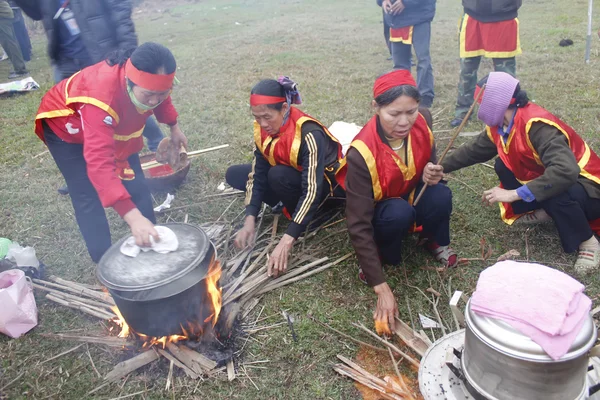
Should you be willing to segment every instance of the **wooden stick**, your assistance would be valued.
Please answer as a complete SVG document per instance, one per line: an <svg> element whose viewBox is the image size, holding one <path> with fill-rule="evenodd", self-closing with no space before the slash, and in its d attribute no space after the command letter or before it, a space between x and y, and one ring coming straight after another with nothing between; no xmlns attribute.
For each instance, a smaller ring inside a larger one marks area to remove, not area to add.
<svg viewBox="0 0 600 400"><path fill-rule="evenodd" d="M122 347L127 346L128 342L125 338L121 338L109 336L104 337L86 336L79 336L75 335L63 334L42 333L39 335L46 337L63 340L69 340L83 342L91 343L102 344L109 346L118 347Z"/></svg>
<svg viewBox="0 0 600 400"><path fill-rule="evenodd" d="M339 359L356 371L360 374L367 378L374 383L384 388L384 392L390 394L385 389L388 385L385 381L370 373L360 366L352 361L341 355L337 355L338 359ZM399 394L403 395L406 393L401 393Z"/></svg>
<svg viewBox="0 0 600 400"><path fill-rule="evenodd" d="M65 291L71 292L81 296L85 296L99 300L110 304L115 305L114 301L110 295L105 293L100 293L86 288L76 289L66 286L37 279L33 279L33 282L35 282L34 287L44 290L46 290L43 285L50 287L53 287L57 289L61 289Z"/></svg>
<svg viewBox="0 0 600 400"><path fill-rule="evenodd" d="M398 354L403 357L417 368L420 366L420 363L416 360L401 350L396 346L384 340L364 326L361 322L357 323L352 323L352 325L362 330L367 333L374 338L393 350Z"/></svg>
<svg viewBox="0 0 600 400"><path fill-rule="evenodd" d="M138 392L114 398L108 399L111 400L121 400L132 397L136 396L141 395L147 392L146 388L145 390L138 391Z"/></svg>
<svg viewBox="0 0 600 400"><path fill-rule="evenodd" d="M0 388L0 393L3 393L5 389L6 389L19 380L25 373L26 372L22 372L14 379L5 385Z"/></svg>
<svg viewBox="0 0 600 400"><path fill-rule="evenodd" d="M109 381L113 382L118 380L124 377L130 373L160 358L160 355L152 349L150 349L132 358L117 364L105 377L105 381Z"/></svg>
<svg viewBox="0 0 600 400"><path fill-rule="evenodd" d="M37 289L43 290L56 295L56 296L64 298L68 300L72 300L91 305L98 307L103 307L109 309L114 306L107 303L97 301L85 298L80 297L67 293L65 293L55 289L48 288L44 286L33 283L33 287Z"/></svg>
<svg viewBox="0 0 600 400"><path fill-rule="evenodd" d="M76 346L57 355L45 360L39 364L41 365L45 364L45 363L56 359L60 357L70 353L78 349L84 345L84 343L81 344Z"/></svg>
<svg viewBox="0 0 600 400"><path fill-rule="evenodd" d="M198 379L200 376L197 374L190 368L184 364L171 354L168 352L162 349L158 348L157 350L159 353L161 355L181 369L186 373L186 375L192 379Z"/></svg>
<svg viewBox="0 0 600 400"><path fill-rule="evenodd" d="M86 351L91 364L93 369L96 373L99 378L103 377L102 376L97 369L89 351L89 345L88 347L86 343Z"/></svg>
<svg viewBox="0 0 600 400"><path fill-rule="evenodd" d="M207 371L211 371L215 369L217 365L216 362L197 352L191 349L184 345L178 345L179 349L183 352L188 354L193 360L195 362L201 366Z"/></svg>
<svg viewBox="0 0 600 400"><path fill-rule="evenodd" d="M395 395L391 395L386 392L385 388L375 384L367 378L357 373L353 370L341 364L337 364L333 366L334 370L340 374L348 377L367 387L380 393L379 396L380 397L387 400L389 399L393 400L402 399Z"/></svg>
<svg viewBox="0 0 600 400"><path fill-rule="evenodd" d="M198 156L205 153L229 147L229 144L223 144L225 145L221 145L205 149L198 150L190 152L187 153L187 157L188 159L197 157ZM155 160L151 161L141 164L142 169L144 170L160 165L164 165Z"/></svg>
<svg viewBox="0 0 600 400"><path fill-rule="evenodd" d="M408 346L414 351L422 357L430 346L423 340L421 336L405 323L401 319L396 318L396 327L394 333Z"/></svg>
<svg viewBox="0 0 600 400"><path fill-rule="evenodd" d="M112 315L107 312L106 313L97 311L84 306L70 303L67 301L51 294L47 294L46 297L47 299L67 307L72 308L104 320L108 320L114 317L114 315Z"/></svg>
<svg viewBox="0 0 600 400"><path fill-rule="evenodd" d="M87 289L91 290L102 291L104 287L100 286L94 285L89 285L76 282L69 281L55 276L49 276L48 279L53 282L76 289Z"/></svg>
<svg viewBox="0 0 600 400"><path fill-rule="evenodd" d="M394 367L394 369L399 380L399 384L403 387L407 386L406 385L402 376L400 373L394 357L391 349L388 347L387 349L391 360Z"/></svg>
<svg viewBox="0 0 600 400"><path fill-rule="evenodd" d="M466 115L464 117L461 123L455 132L452 136L446 148L438 160L436 164L440 165L448 152L450 150L459 134L467 123L473 111L475 106L483 94L486 85L483 86L474 100ZM413 203L413 207L417 205L424 193L427 187L427 184L424 184L419 193L417 197Z"/></svg>
<svg viewBox="0 0 600 400"><path fill-rule="evenodd" d="M345 338L355 342L363 346L379 351L386 351L386 349L380 347L374 346L365 342L359 340L336 329L316 319L312 316L309 316L309 318L321 326L331 330L341 336Z"/></svg>
<svg viewBox="0 0 600 400"><path fill-rule="evenodd" d="M106 314L111 315L111 318L117 316L112 309L113 306L91 300L88 302L80 301L83 299L76 300L76 297L71 298L67 298L66 296L56 293L49 294L46 295L47 299L49 295L50 296L58 298L68 302L68 303L77 305L100 312Z"/></svg>

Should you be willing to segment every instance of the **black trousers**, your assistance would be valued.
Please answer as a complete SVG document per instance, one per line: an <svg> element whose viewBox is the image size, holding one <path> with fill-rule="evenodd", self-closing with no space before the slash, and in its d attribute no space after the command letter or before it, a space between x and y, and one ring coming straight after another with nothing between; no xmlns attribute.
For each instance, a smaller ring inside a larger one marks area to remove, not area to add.
<svg viewBox="0 0 600 400"><path fill-rule="evenodd" d="M289 213L293 214L302 194L302 173L289 166L277 165L270 168L268 172L268 186L262 201L270 206L274 206L281 201ZM231 186L239 190L245 191L249 173L251 172L251 164L241 164L230 166L226 172L226 182ZM330 194L330 185L322 176L324 186L319 204L321 204ZM335 196L344 197L343 191L339 186L333 190ZM339 202L333 202L333 205L339 205Z"/></svg>
<svg viewBox="0 0 600 400"><path fill-rule="evenodd" d="M374 236L380 255L385 263L398 265L401 261L401 253L402 241L410 229L415 223L423 228L423 235L429 237L441 246L450 245L450 217L452 210L452 192L445 184L437 184L427 188L423 196L417 205L413 207L404 198L394 198L381 201L376 204L373 220ZM416 188L416 194L420 191L423 183Z"/></svg>
<svg viewBox="0 0 600 400"><path fill-rule="evenodd" d="M582 242L591 238L593 234L588 222L600 218L600 199L591 198L581 183L576 183L564 192L552 198L542 201L534 201L529 203L522 201L513 202L512 206L515 213L520 214L542 208L553 220L559 234L563 250L568 253L577 251ZM495 163L495 170L504 188L508 190L514 190L522 185L498 156Z"/></svg>
<svg viewBox="0 0 600 400"><path fill-rule="evenodd" d="M92 259L96 264L111 245L111 237L108 220L98 195L87 174L87 164L83 155L83 145L79 144L67 143L60 138L44 123L44 136L48 148L67 184L75 215L80 230ZM133 154L128 160L131 167L135 173L135 178L130 181L121 181L131 196L133 201L142 214L152 222L156 223L150 191L147 187L138 154Z"/></svg>

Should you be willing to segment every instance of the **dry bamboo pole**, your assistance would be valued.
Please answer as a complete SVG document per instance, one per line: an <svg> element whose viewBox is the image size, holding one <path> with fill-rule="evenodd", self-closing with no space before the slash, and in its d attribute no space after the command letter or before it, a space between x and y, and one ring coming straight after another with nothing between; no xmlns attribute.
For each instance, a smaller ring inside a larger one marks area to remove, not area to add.
<svg viewBox="0 0 600 400"><path fill-rule="evenodd" d="M99 307L98 306L81 301L80 300L70 299L62 295L56 294L50 294L50 293L46 295L46 299L49 296L56 297L62 300L66 301L71 304L82 306L86 308L110 315L111 315L111 318L116 316L110 307L112 306L105 306L103 305Z"/></svg>
<svg viewBox="0 0 600 400"><path fill-rule="evenodd" d="M60 334L42 333L41 336L57 339L99 344L103 344L108 346L117 347L123 347L127 345L128 341L124 338L113 337L109 336L103 337L85 336L81 336L65 334Z"/></svg>
<svg viewBox="0 0 600 400"><path fill-rule="evenodd" d="M205 153L218 150L229 147L229 144L225 144L223 145L215 146L210 148L198 150L190 152L187 153L187 157L188 159L197 157L198 156ZM155 160L151 161L141 164L142 169L145 170L156 166L163 165L164 165Z"/></svg>
<svg viewBox="0 0 600 400"><path fill-rule="evenodd" d="M341 375L346 376L371 389L380 392L379 396L384 399L388 400L389 399L393 400L397 400L399 396L388 394L385 388L378 385L362 375L361 375L352 369L340 364L333 365L333 369Z"/></svg>
<svg viewBox="0 0 600 400"><path fill-rule="evenodd" d="M132 358L122 362L118 364L105 376L104 380L114 382L134 371L160 358L160 355L151 349Z"/></svg>
<svg viewBox="0 0 600 400"><path fill-rule="evenodd" d="M47 294L46 297L47 299L67 307L72 308L90 315L101 319L106 320L113 318L115 316L110 314L93 310L84 306L70 303L67 301L51 294Z"/></svg>
<svg viewBox="0 0 600 400"><path fill-rule="evenodd" d="M101 286L84 284L76 282L66 280L56 276L49 276L48 279L49 280L58 284L60 284L66 286L72 287L75 289L86 289L98 291L102 291L103 287Z"/></svg>
<svg viewBox="0 0 600 400"><path fill-rule="evenodd" d="M354 253L348 253L348 254L332 262L320 267L293 278L284 280L276 284L268 285L257 293L257 295L263 294L270 291L287 285L298 281L323 271L331 267L336 265L352 256Z"/></svg>
<svg viewBox="0 0 600 400"><path fill-rule="evenodd" d="M39 286L44 285L48 287L59 289L69 292L74 293L80 296L84 296L102 301L110 304L115 305L114 301L110 295L105 293L99 293L95 291L86 288L76 289L66 286L42 280L37 279L33 279L33 282L37 284L33 286L44 290L44 288Z"/></svg>
<svg viewBox="0 0 600 400"><path fill-rule="evenodd" d="M44 286L33 283L33 287L38 289L43 290L69 300L77 301L82 303L87 304L98 307L103 307L109 309L114 306L110 305L110 304L93 300L76 296L68 293L65 293L55 289L48 288Z"/></svg>
<svg viewBox="0 0 600 400"><path fill-rule="evenodd" d="M200 376L197 374L190 368L180 361L174 356L168 352L162 349L157 349L160 355L161 355L170 361L185 372L187 376L191 378L192 379L199 379Z"/></svg>
<svg viewBox="0 0 600 400"><path fill-rule="evenodd" d="M167 343L166 347L173 356L197 375L202 375L207 372L189 356L189 354L180 351L180 347L172 343Z"/></svg>
<svg viewBox="0 0 600 400"><path fill-rule="evenodd" d="M461 123L455 132L452 136L446 148L438 160L436 164L440 165L448 152L450 150L459 134L467 123L473 111L475 106L483 94L486 84L482 87ZM413 207L418 204L426 189L428 185L424 184L422 188L414 202Z"/></svg>

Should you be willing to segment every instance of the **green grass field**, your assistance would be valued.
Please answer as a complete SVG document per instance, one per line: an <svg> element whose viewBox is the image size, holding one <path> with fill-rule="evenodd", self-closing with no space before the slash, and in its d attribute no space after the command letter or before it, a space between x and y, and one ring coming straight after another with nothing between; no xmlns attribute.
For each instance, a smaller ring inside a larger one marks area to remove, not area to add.
<svg viewBox="0 0 600 400"><path fill-rule="evenodd" d="M381 11L373 1L257 0L148 1L133 15L141 41L157 41L169 47L177 57L180 84L173 93L173 101L180 114L180 122L193 150L229 142L230 148L194 160L188 183L178 191L174 207L198 202L198 198L214 192L229 164L250 161L253 143L247 94L256 81L286 73L299 83L304 102L302 109L328 125L337 120L364 124L370 116L371 89L375 77L391 68L382 34ZM164 360L129 377L124 385L116 384L104 388L94 396L109 399L146 390L141 399L352 399L361 397L352 382L336 374L330 367L338 353L354 358L359 350L358 346L323 329L306 317L309 313L341 330L369 341L349 324L357 320L370 325L376 296L357 280L355 260L275 292L264 299L264 315L279 315L283 308L295 317L299 342L293 342L285 325L257 334L244 351L245 360L269 360L264 369L248 369L259 390L243 375L231 383L224 380L191 381L177 373L173 392L164 392L169 364ZM33 119L42 94L52 86L45 35L33 37L35 58L28 67L42 88L36 93L0 99L0 235L34 247L52 274L68 279L91 283L95 281L94 268L78 231L69 199L56 193L63 180L54 163L45 148L32 131ZM482 207L478 195L497 184L493 171L478 165L454 174L449 184L454 194L452 245L462 258L479 258L482 238L493 248L493 256L485 262L477 261L442 276L421 267L434 266L431 259L415 248L413 238L405 242L405 267L387 271L389 281L397 296L403 320L409 320L405 299L409 299L412 312L433 315L431 307L417 289L446 287L439 304L443 319L450 324L447 289L472 292L479 272L511 248L519 251L522 257L570 272L575 256L563 254L554 227L511 228L500 222L497 210ZM588 1L529 0L523 6L520 14L523 55L518 58L518 75L531 98L571 124L596 151L600 151L600 122L599 45L594 39L591 65L583 64ZM42 365L43 361L72 347L77 343L58 342L39 335L47 332L102 333L105 328L94 319L51 304L39 295L39 327L16 341L0 337L0 388L21 376L0 394L11 399L86 399L89 391L103 383L94 372L84 348ZM456 28L462 10L458 0L439 0L431 47L436 83L435 126L438 148L445 148L454 105L459 68ZM191 224L214 220L230 202L212 200L160 217L182 222L187 212ZM89 352L102 375L127 355L90 344ZM127 233L126 226L113 211L108 211L115 239ZM598 274L585 278L590 298L600 296ZM374 372L391 371L386 360L369 368ZM9 74L8 62L1 62L0 82ZM576 44L562 49L557 43L568 36ZM481 76L492 68L490 60L482 62ZM465 130L474 132L482 126L473 122ZM346 252L351 248L348 241L335 251ZM324 237L340 227L321 233ZM415 374L405 366L404 373Z"/></svg>

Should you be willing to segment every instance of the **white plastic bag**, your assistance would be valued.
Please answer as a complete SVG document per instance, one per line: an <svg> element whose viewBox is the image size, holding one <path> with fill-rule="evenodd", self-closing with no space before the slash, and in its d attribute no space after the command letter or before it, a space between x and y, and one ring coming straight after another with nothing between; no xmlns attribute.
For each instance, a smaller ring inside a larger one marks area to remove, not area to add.
<svg viewBox="0 0 600 400"><path fill-rule="evenodd" d="M13 261L20 267L30 267L39 268L39 261L36 256L35 248L29 246L25 247L20 246L18 242L13 242L8 246L8 251L6 257L9 261Z"/></svg>
<svg viewBox="0 0 600 400"><path fill-rule="evenodd" d="M22 270L13 269L0 273L0 332L13 338L17 338L30 330L36 326L38 322L38 314L32 287Z"/></svg>

